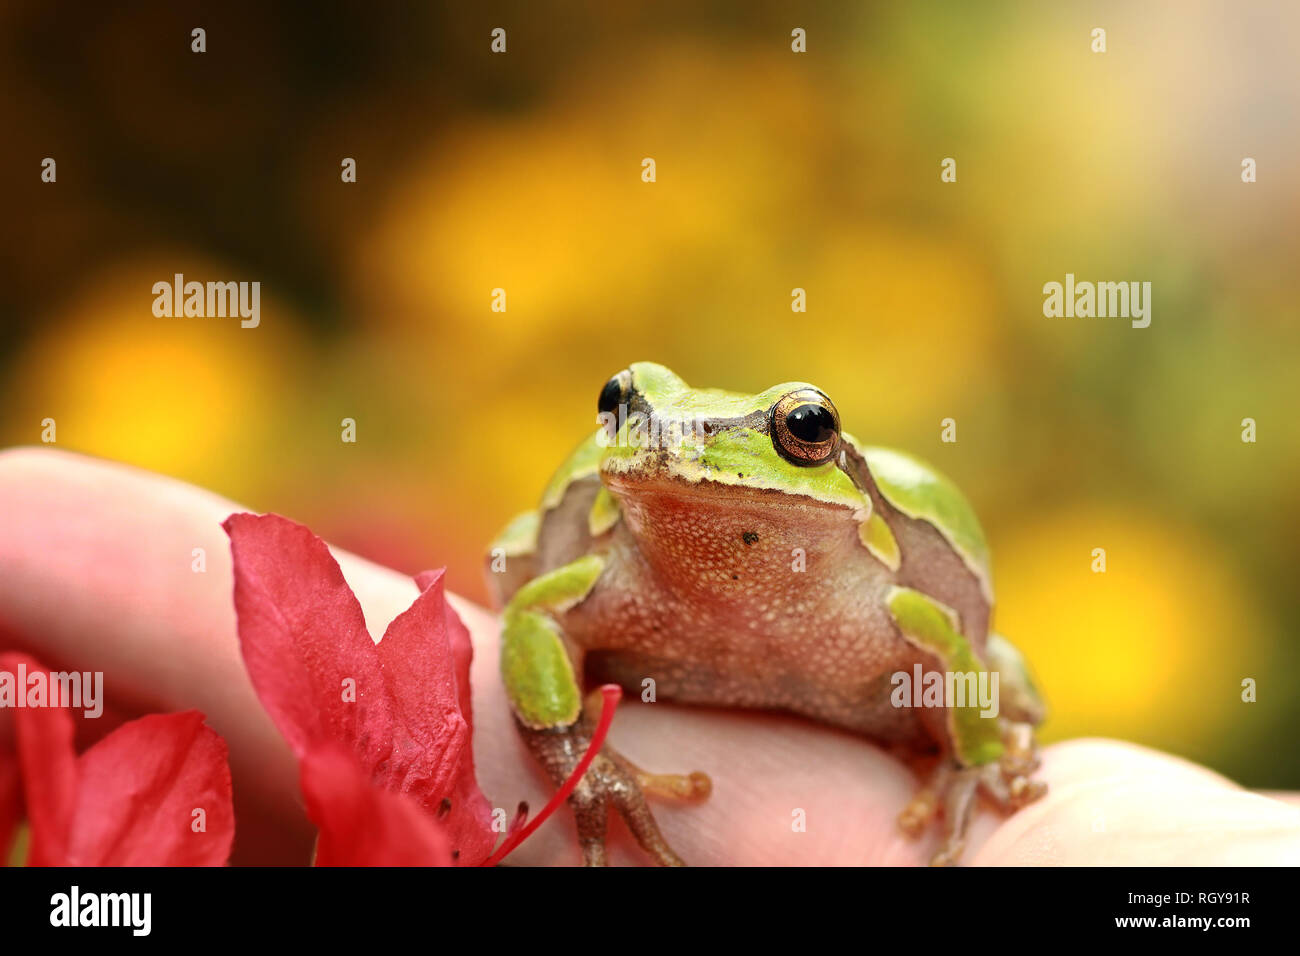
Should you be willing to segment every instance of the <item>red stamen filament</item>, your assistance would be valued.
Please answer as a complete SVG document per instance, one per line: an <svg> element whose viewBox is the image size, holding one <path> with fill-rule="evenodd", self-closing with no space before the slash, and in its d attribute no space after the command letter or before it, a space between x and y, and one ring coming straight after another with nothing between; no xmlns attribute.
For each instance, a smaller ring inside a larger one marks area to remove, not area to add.
<svg viewBox="0 0 1300 956"><path fill-rule="evenodd" d="M588 747L582 758L564 783L532 821L524 828L508 835L500 846L482 865L493 866L497 864L537 829L574 790L602 747L613 719L622 691L616 684L601 685L602 704L600 716Z"/></svg>

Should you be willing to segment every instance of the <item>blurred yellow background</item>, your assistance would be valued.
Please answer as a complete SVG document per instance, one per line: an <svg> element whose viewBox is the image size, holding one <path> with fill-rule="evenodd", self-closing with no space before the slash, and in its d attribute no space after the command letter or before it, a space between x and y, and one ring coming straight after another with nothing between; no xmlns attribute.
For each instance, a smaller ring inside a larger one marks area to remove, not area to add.
<svg viewBox="0 0 1300 956"><path fill-rule="evenodd" d="M1004 4L821 4L807 9L764 3L512 3L379 11L323 2L308 19L243 2L195 13L162 2L64 13L21 1L0 12L4 190L9 221L0 273L2 443L38 443L44 417L57 420L59 446L154 468L307 523L330 540L406 571L447 564L453 589L482 600L481 552L503 521L535 502L550 472L592 423L596 393L611 374L635 359L665 362L692 383L754 392L790 378L815 382L834 399L850 432L927 458L966 489L993 546L998 627L1027 649L1053 707L1045 737L1115 734L1205 761L1253 786L1300 787L1296 568L1300 568L1300 430L1297 407L1300 110L1295 75L1300 9L1294 3ZM1043 317L1043 286L1065 277L1152 282L1152 323ZM262 282L261 320L154 317L152 284L180 272L192 279ZM507 53L489 52L492 28L507 29ZM340 182L342 158L357 159L357 183ZM58 160L56 183L39 181L44 156ZM207 53L190 52L193 27L207 29ZM1258 161L1258 183L1241 182L1242 158ZM808 313L791 313L793 288L807 289ZM340 442L341 419L356 419L357 443ZM1242 679L1258 680L1258 702L1241 702ZM957 160L957 182L939 181L944 157ZM793 28L807 30L807 53L791 52ZM957 421L957 443L940 441L942 419ZM1258 442L1240 440L1245 417L1258 421ZM1107 30L1107 52L1092 52L1092 28ZM1107 573L1093 573L1093 548L1106 549ZM657 181L642 182L642 158L655 158ZM493 289L506 289L507 311L491 311Z"/></svg>

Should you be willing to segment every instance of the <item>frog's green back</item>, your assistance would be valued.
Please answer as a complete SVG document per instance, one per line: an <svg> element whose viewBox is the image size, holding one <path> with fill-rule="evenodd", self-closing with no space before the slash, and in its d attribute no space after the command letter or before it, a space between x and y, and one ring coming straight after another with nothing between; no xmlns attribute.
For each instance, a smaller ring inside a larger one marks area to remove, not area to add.
<svg viewBox="0 0 1300 956"><path fill-rule="evenodd" d="M861 452L882 495L897 509L910 517L926 520L937 528L961 555L979 578L986 597L992 601L991 570L987 544L981 527L973 509L955 484L920 460L897 450L879 447L865 447Z"/></svg>

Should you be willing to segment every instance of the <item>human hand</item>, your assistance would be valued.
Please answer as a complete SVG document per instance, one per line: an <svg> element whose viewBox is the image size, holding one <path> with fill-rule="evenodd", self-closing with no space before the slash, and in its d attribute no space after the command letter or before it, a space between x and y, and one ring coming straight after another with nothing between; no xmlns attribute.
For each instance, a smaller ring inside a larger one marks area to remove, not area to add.
<svg viewBox="0 0 1300 956"><path fill-rule="evenodd" d="M314 833L300 805L295 761L258 701L242 665L236 633L229 545L220 521L242 507L198 488L128 467L45 449L14 449L0 454L0 644L28 650L49 667L104 671L109 707L122 716L198 707L230 746L237 823L235 863L307 863ZM610 735L612 746L646 769L668 772L706 771L714 781L711 799L697 806L656 805L656 818L676 852L693 864L921 864L937 846L937 830L914 842L897 831L896 816L918 786L912 771L868 741L793 717L644 704L634 698L621 705ZM1049 785L1046 797L1006 818L987 807L976 815L963 862L970 864L1294 864L1300 860L1300 810L1293 798L1252 794L1202 766L1131 744L1104 740L1077 740L1046 747L1038 777ZM474 638L474 747L480 786L489 799L509 812L523 799L536 811L549 798L551 787L517 739L497 670L497 620L467 601L452 599ZM417 595L411 578L335 549L340 564L376 635ZM577 863L579 858L571 817L562 810L509 857L513 864ZM610 860L614 864L645 862L620 820L611 817ZM193 548L206 550L206 573L191 571ZM807 832L792 831L793 810L805 811Z"/></svg>

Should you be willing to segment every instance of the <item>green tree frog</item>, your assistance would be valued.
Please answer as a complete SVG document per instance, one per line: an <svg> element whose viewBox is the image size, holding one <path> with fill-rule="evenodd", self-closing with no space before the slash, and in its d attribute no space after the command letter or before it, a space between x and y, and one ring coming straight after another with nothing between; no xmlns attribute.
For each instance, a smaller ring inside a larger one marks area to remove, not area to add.
<svg viewBox="0 0 1300 956"><path fill-rule="evenodd" d="M636 363L611 378L599 393L596 428L553 475L536 510L515 517L492 545L489 578L502 611L501 671L513 713L528 748L558 785L574 769L589 744L596 714L584 704L583 687L611 681L634 693L653 686L655 698L702 705L787 711L860 734L907 754L937 755L936 768L899 816L900 827L913 836L940 820L942 839L932 863L953 863L961 852L977 791L1008 811L1039 797L1046 787L1030 777L1038 764L1033 729L1044 718L1043 704L1019 651L989 629L993 596L985 538L970 506L951 482L904 452L865 446L841 429L839 412L826 395L808 383L783 383L755 395L691 387L661 364ZM642 848L659 864L680 865L647 807L646 796L701 800L711 789L706 774L648 774L605 745L570 798L585 863L602 865L609 809L619 811ZM981 681L997 690L996 709L960 694ZM934 695L899 689L921 675Z"/></svg>

